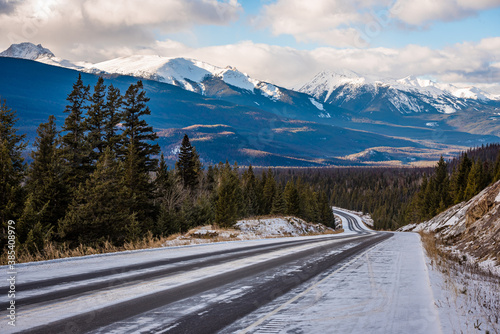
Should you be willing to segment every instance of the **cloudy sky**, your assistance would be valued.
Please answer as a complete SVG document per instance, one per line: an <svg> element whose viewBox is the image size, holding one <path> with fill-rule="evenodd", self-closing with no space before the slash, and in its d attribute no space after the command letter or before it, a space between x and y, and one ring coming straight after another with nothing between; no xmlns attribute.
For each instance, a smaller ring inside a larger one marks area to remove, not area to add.
<svg viewBox="0 0 500 334"><path fill-rule="evenodd" d="M218 0L0 0L0 49L6 49L10 44L28 41L51 49L57 56L75 61L84 60L95 62L133 54L158 54L163 56L196 58L219 66L232 65L258 79L265 80L288 87L294 87L309 80L318 72L324 69L346 68L368 76L398 78L415 75L445 82L478 85L485 90L500 92L500 0Z"/></svg>

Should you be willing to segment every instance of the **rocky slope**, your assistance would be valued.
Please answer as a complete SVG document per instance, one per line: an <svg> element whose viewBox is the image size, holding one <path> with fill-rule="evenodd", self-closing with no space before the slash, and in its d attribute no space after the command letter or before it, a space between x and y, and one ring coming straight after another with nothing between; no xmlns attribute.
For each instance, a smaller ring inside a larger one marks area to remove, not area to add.
<svg viewBox="0 0 500 334"><path fill-rule="evenodd" d="M486 261L496 266L500 266L500 180L467 202L463 202L454 206L428 221L418 224L407 225L400 230L403 231L416 231L433 232L447 244L455 250L468 255L481 262Z"/></svg>

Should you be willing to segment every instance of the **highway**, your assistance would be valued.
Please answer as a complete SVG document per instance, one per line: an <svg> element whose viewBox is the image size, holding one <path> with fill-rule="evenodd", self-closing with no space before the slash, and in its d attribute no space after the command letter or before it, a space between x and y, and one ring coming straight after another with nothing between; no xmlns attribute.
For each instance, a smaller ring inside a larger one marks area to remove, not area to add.
<svg viewBox="0 0 500 334"><path fill-rule="evenodd" d="M339 266L361 252L391 237L392 233L380 233L369 230L352 215L342 211L334 211L337 215L342 217L346 232L341 234L293 238L269 239L250 242L231 242L201 246L178 247L151 252L112 255L100 258L77 259L45 265L35 279L29 280L29 273L37 270L37 263L24 267L25 280L19 282L17 289L18 321L16 327L4 328L2 323L2 333L133 333L137 332L158 333L217 333L241 318L265 305L332 267ZM5 298L0 300L3 311L8 306Z"/></svg>

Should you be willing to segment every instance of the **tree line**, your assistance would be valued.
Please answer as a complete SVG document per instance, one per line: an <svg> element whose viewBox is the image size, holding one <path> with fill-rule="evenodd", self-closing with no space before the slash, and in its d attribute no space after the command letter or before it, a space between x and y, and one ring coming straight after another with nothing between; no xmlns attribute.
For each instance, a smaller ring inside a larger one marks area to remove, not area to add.
<svg viewBox="0 0 500 334"><path fill-rule="evenodd" d="M119 245L136 240L149 233L155 236L164 236L185 231L196 226L213 223L223 227L232 227L239 218L266 215L293 215L312 222L334 227L334 220L326 191L315 191L312 186L300 180L278 181L275 176L276 172L270 169L256 173L251 166L244 169L227 162L205 168L186 134L183 138L176 166L170 170L156 141L158 136L144 118L151 113L147 105L149 99L141 81L131 85L123 95L114 85L107 86L101 77L93 87L85 85L80 74L67 98L63 128L58 129L54 115L38 127L29 165L25 162L23 154L28 154L26 136L18 134L16 113L2 100L0 107L0 214L3 235L1 248L5 249L7 220L16 220L18 250L32 254L42 252L47 242L74 248L80 245L99 246L106 242Z"/></svg>
<svg viewBox="0 0 500 334"><path fill-rule="evenodd" d="M407 210L407 222L416 223L427 220L444 211L450 207L463 201L467 201L481 192L481 191L494 182L500 180L500 156L499 152L500 148L500 144L488 144L462 153L459 157L447 162L442 157L431 175L424 177L419 191L414 196Z"/></svg>

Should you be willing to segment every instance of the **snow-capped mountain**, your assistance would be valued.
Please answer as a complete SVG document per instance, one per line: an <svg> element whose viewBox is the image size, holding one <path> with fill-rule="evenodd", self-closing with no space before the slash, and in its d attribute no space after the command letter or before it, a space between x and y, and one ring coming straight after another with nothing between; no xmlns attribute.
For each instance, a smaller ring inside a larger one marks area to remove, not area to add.
<svg viewBox="0 0 500 334"><path fill-rule="evenodd" d="M118 58L94 64L86 62L72 62L56 57L50 50L31 43L12 44L6 51L2 52L0 56L26 59L38 61L46 64L68 68L90 73L115 74L128 75L168 83L204 95L208 89L207 85L214 84L213 79L220 80L226 84L251 93L257 92L274 101L279 100L282 94L280 88L272 84L254 79L230 66L222 68L198 60L183 58L173 58L150 55L137 55Z"/></svg>
<svg viewBox="0 0 500 334"><path fill-rule="evenodd" d="M74 63L64 59L55 56L49 49L45 48L40 44L36 45L28 42L23 42L25 43L13 44L6 50L0 53L0 57L8 57L32 60L50 65L73 69L88 72L95 72L91 69L92 64L85 62L80 62Z"/></svg>
<svg viewBox="0 0 500 334"><path fill-rule="evenodd" d="M236 68L229 66L225 68L218 67L198 60L183 58L173 58L157 56L143 55L123 57L99 63L93 65L92 69L98 70L103 72L119 74L145 78L167 83L178 86L190 91L205 94L207 81L212 78L220 79L227 84L240 89L252 92L256 89L263 95L275 100L279 100L281 93L278 87L271 84L250 78L247 74L240 72Z"/></svg>
<svg viewBox="0 0 500 334"><path fill-rule="evenodd" d="M16 44L12 44L8 49L0 53L0 56L5 57L19 58L33 60L38 60L42 58L48 58L55 57L53 53L48 49L44 48L41 44L35 45L34 44L25 42L25 43Z"/></svg>
<svg viewBox="0 0 500 334"><path fill-rule="evenodd" d="M323 103L337 105L346 109L355 111L372 110L382 106L404 114L416 112L430 112L435 111L448 114L465 109L474 104L496 100L497 98L475 87L461 88L448 84L443 84L411 76L397 80L388 79L384 80L377 80L362 76L352 71L342 70L340 71L323 71L316 75L312 80L301 87L299 91L313 96Z"/></svg>

